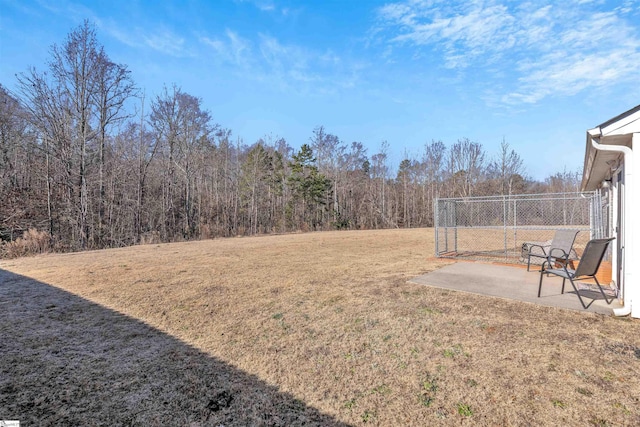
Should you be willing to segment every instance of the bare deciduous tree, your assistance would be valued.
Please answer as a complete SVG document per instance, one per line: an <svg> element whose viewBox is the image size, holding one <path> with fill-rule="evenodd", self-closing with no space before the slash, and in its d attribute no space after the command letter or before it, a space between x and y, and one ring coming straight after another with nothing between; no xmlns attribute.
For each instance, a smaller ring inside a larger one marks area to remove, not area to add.
<svg viewBox="0 0 640 427"><path fill-rule="evenodd" d="M474 190L476 185L480 180L484 172L485 164L485 153L481 144L470 140L467 138L462 138L452 145L449 154L449 161L451 178L453 182L454 195L465 197L474 195Z"/></svg>

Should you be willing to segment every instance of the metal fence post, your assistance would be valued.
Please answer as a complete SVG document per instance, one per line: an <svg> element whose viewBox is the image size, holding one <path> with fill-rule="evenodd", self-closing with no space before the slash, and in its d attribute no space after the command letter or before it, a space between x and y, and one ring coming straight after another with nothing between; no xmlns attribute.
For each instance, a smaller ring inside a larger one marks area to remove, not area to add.
<svg viewBox="0 0 640 427"><path fill-rule="evenodd" d="M453 209L452 222L454 225L454 251L457 255L458 253L458 233L457 212L457 202L453 202Z"/></svg>
<svg viewBox="0 0 640 427"><path fill-rule="evenodd" d="M449 210L450 202L446 202L444 207L445 219L444 232L445 230L445 252L449 252L449 234L448 230L449 224L449 214L450 216Z"/></svg>
<svg viewBox="0 0 640 427"><path fill-rule="evenodd" d="M503 194L503 234L504 254L506 259L508 257L507 244L507 223L508 219L507 214L507 202L505 197Z"/></svg>
<svg viewBox="0 0 640 427"><path fill-rule="evenodd" d="M515 198L513 201L513 216L514 236L514 249L517 249L517 231L518 227L517 220L517 201Z"/></svg>
<svg viewBox="0 0 640 427"><path fill-rule="evenodd" d="M439 209L439 199L437 198L433 200L434 218L435 240L435 256L438 257L440 256L439 247L439 223L438 219Z"/></svg>

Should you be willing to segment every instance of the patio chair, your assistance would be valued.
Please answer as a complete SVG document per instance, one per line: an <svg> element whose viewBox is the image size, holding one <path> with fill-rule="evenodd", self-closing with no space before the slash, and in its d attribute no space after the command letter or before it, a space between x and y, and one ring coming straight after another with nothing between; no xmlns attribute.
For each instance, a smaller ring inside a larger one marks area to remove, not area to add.
<svg viewBox="0 0 640 427"><path fill-rule="evenodd" d="M557 252L562 250L556 248L551 249L549 257L543 264L540 273L540 280L539 284L538 297L541 297L541 288L544 275L555 275L563 278L561 293L564 293L565 283L568 278L585 310L593 303L594 299L586 306L575 283L576 280L592 278L595 281L600 292L608 305L613 301L614 297L608 298L595 275L596 275L609 244L615 238L606 238L604 239L595 239L588 242L576 269L574 270L568 268L567 263L563 264L561 268L553 268L556 263L552 253ZM563 251L563 254L556 255L567 260L568 254ZM547 263L549 268L545 269Z"/></svg>
<svg viewBox="0 0 640 427"><path fill-rule="evenodd" d="M527 271L530 271L531 257L547 260L549 258L551 249L559 249L563 252L555 252L559 255L564 252L565 258L556 257L556 262L563 263L568 263L572 259L577 259L577 256L572 249L575 239L580 230L568 229L562 229L556 231L554 236L550 244L534 242L523 243L523 258L527 257Z"/></svg>

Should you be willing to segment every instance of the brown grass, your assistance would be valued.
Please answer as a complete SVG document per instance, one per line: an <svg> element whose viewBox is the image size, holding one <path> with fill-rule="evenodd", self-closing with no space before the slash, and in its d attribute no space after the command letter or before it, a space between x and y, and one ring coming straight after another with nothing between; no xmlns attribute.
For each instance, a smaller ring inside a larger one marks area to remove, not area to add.
<svg viewBox="0 0 640 427"><path fill-rule="evenodd" d="M7 242L0 242L0 259L5 258L15 258L49 252L50 246L50 237L49 233L30 228L25 232L23 236L13 241Z"/></svg>
<svg viewBox="0 0 640 427"><path fill-rule="evenodd" d="M447 425L640 425L640 322L441 290L406 282L446 263L433 258L433 229L313 233L156 245L73 254L46 255L0 262L0 339L9 346L0 354L0 418L50 423L159 425L164 422L199 425L304 425L308 424Z"/></svg>

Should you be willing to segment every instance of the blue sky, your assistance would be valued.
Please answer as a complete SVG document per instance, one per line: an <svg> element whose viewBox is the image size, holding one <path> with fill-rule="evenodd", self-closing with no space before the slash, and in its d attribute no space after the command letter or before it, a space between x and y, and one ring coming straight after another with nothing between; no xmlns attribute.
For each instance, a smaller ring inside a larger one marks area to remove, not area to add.
<svg viewBox="0 0 640 427"><path fill-rule="evenodd" d="M120 0L102 1L50 1L0 0L0 83L14 91L16 87L15 73L25 72L31 65L44 72L51 44L63 44L68 33L86 19L95 23L99 39L113 61L128 65L138 86L144 89L149 99L174 83L188 93L200 97L216 121L249 144L266 135L285 138L295 148L308 141L315 127L321 125L347 143L361 141L372 155L378 151L383 140L388 141L392 166L396 167L405 154L420 158L425 142L440 139L448 145L463 137L482 143L490 157L496 154L503 138L523 157L528 175L538 180L565 169L572 171L581 168L584 156L585 131L640 103L640 1L548 0L515 1L511 0L306 1L273 0L187 1Z"/></svg>

